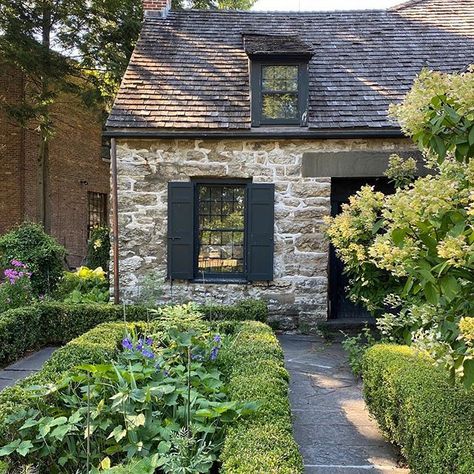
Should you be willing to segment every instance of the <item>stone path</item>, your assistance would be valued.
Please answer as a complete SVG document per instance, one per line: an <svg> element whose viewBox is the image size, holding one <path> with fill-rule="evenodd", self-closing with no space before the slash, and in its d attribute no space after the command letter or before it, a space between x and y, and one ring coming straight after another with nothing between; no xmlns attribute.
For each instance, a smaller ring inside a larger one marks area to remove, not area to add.
<svg viewBox="0 0 474 474"><path fill-rule="evenodd" d="M16 362L0 371L0 390L12 385L31 374L39 371L45 362L50 358L52 354L57 348L55 347L46 347Z"/></svg>
<svg viewBox="0 0 474 474"><path fill-rule="evenodd" d="M339 343L327 343L320 338L296 335L283 335L279 337L285 353L285 364L291 375L290 390L290 399L293 413L294 433L304 459L306 474L355 474L372 472L385 474L394 473L409 473L408 469L402 469L397 466L397 455L395 449L383 439L375 422L370 418L361 393L361 383L357 382L350 371L343 348Z"/></svg>

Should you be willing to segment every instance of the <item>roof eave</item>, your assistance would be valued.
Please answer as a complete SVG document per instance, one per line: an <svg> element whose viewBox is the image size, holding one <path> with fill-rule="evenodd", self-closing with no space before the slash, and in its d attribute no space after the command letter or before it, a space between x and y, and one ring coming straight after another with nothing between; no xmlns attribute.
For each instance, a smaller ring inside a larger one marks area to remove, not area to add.
<svg viewBox="0 0 474 474"><path fill-rule="evenodd" d="M400 128L396 127L373 128L307 129L270 129L256 128L252 129L216 130L203 129L187 130L140 129L138 128L118 128L108 127L103 136L111 138L128 138L151 139L202 138L263 138L270 139L277 138L292 139L296 138L305 139L349 139L372 138L401 138L405 137Z"/></svg>

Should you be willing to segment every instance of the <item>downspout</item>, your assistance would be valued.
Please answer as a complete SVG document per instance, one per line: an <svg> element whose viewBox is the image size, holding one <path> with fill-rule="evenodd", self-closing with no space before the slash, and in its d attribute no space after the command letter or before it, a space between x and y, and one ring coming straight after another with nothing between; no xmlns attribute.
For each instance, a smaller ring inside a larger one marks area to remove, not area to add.
<svg viewBox="0 0 474 474"><path fill-rule="evenodd" d="M116 138L111 138L111 161L112 183L112 220L113 242L114 288L114 304L120 304L119 283L119 236L118 213L118 190L117 165Z"/></svg>

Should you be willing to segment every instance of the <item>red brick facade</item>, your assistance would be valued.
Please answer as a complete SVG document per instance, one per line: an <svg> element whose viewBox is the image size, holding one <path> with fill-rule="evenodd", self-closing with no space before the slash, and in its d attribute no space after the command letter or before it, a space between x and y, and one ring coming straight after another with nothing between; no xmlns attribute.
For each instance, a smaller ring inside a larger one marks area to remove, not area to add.
<svg viewBox="0 0 474 474"><path fill-rule="evenodd" d="M100 118L96 112L87 109L74 97L66 96L59 100L54 112L55 132L50 144L50 182L51 234L68 250L68 263L72 266L80 265L85 257L86 251L88 216L88 191L104 193L109 193L109 164L101 159L101 127ZM38 217L37 180L38 136L34 130L25 130L19 126L0 109L0 235L13 226L25 220L36 221ZM21 100L24 89L24 82L21 72L2 66L0 70L0 100L12 104Z"/></svg>

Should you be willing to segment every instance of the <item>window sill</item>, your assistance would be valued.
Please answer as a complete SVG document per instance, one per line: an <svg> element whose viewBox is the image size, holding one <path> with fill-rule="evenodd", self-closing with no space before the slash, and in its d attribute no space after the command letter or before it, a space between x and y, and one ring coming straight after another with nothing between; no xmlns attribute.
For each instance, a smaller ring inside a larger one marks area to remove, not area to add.
<svg viewBox="0 0 474 474"><path fill-rule="evenodd" d="M243 278L225 278L213 277L209 277L207 278L196 278L192 280L191 281L190 279L191 283L200 284L240 284L242 285L250 283L247 279Z"/></svg>

